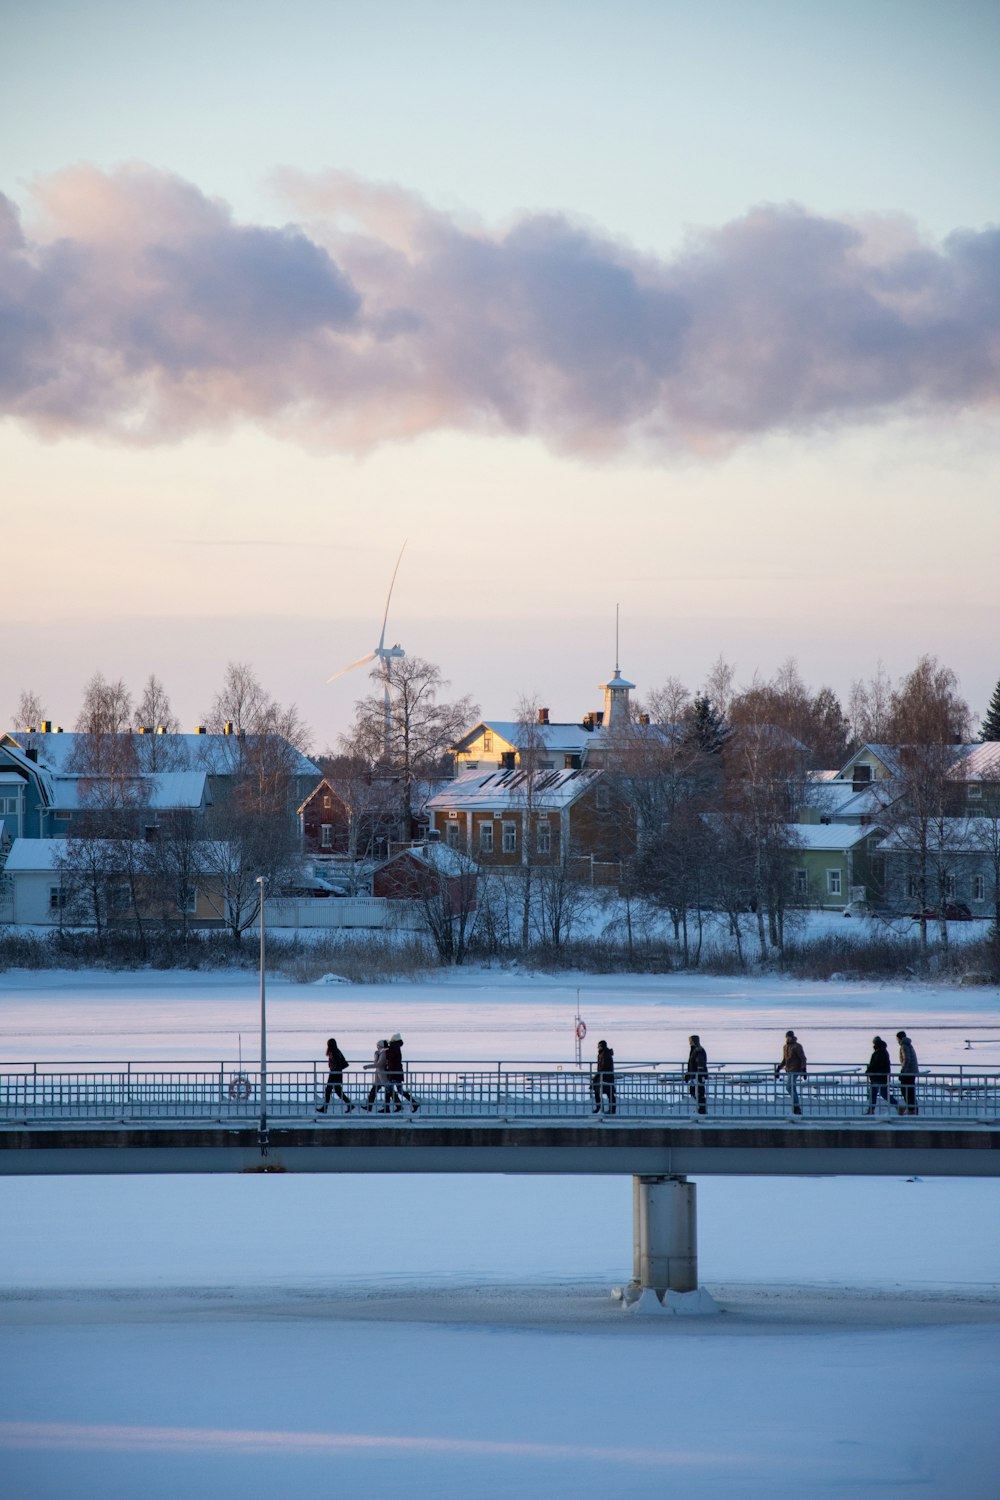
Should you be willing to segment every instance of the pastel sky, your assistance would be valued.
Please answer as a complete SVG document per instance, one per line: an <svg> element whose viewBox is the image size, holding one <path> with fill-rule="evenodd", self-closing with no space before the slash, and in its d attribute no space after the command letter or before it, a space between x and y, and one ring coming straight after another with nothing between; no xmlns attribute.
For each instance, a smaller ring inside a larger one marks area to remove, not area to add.
<svg viewBox="0 0 1000 1500"><path fill-rule="evenodd" d="M687 0L436 0L39 0L0 4L0 447L7 647L0 657L0 715L29 687L69 727L88 676L162 679L186 728L202 718L230 660L249 661L278 700L299 704L319 752L347 727L364 678L324 679L374 645L395 557L406 538L388 632L501 719L527 694L567 719L601 706L597 685L614 669L616 604L620 606L620 666L643 693L674 676L696 689L721 653L744 683L795 655L807 682L846 692L881 663L896 677L928 651L954 667L975 710L984 709L1000 673L997 395L1000 390L1000 8L986 0Z"/></svg>

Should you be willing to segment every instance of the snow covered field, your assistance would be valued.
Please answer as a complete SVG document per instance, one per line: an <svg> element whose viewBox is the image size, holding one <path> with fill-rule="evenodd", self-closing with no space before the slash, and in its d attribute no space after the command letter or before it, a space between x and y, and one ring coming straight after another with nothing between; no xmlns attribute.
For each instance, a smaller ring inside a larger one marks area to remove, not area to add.
<svg viewBox="0 0 1000 1500"><path fill-rule="evenodd" d="M14 1497L277 1497L397 1487L412 1497L889 1495L994 1497L1000 1454L1000 1184L992 1180L699 1180L699 1272L723 1312L712 1319L634 1318L608 1295L631 1271L631 1182L627 1179L234 1177L0 1180L4 1228L0 1244L0 1493ZM269 1055L276 1060L318 1056L331 1033L354 1061L366 1061L379 1034L400 1029L410 1061L475 1057L572 1062L577 987L590 1042L607 1035L620 1060L681 1059L690 1030L699 1030L714 1061L776 1058L784 1028L794 1025L815 1064L866 1061L871 1035L907 1027L926 1063L1000 1062L997 991L644 977L551 979L473 971L429 983L369 987L268 985ZM1 1060L255 1057L258 999L255 976L43 974L0 975Z"/></svg>

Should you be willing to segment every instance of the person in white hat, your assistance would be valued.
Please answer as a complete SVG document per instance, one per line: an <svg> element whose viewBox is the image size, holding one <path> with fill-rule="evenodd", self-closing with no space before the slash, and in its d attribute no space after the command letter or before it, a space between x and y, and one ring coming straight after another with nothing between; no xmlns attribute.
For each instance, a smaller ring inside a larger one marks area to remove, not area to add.
<svg viewBox="0 0 1000 1500"><path fill-rule="evenodd" d="M396 1111L402 1109L399 1102L400 1096L409 1102L413 1113L419 1109L419 1104L403 1086L404 1076L402 1057L403 1037L396 1031L389 1040L387 1051L387 1076L391 1087ZM390 1097L387 1090L387 1104Z"/></svg>

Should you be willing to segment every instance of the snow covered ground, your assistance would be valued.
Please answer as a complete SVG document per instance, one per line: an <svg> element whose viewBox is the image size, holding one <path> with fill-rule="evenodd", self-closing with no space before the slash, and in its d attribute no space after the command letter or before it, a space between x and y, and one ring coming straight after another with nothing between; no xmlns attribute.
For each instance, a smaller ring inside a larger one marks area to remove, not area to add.
<svg viewBox="0 0 1000 1500"><path fill-rule="evenodd" d="M810 1494L994 1497L1000 1454L1000 1183L987 1180L699 1180L700 1277L723 1311L714 1319L634 1318L608 1295L631 1273L631 1182L627 1179L255 1177L0 1179L0 1493L23 1500L51 1497L282 1497L392 1487L414 1497L800 1496ZM269 1053L275 1060L319 1056L329 1034L357 1061L387 1029L403 1031L410 1061L477 1057L572 1062L577 991L591 1042L606 1034L621 1059L679 1059L697 1029L715 1061L776 1058L784 1028L794 1025L816 1064L866 1060L872 1033L908 1029L926 1062L1000 1062L997 991L672 978L558 978L474 971L414 985L268 985ZM44 974L0 974L0 1060L254 1057L259 997L254 976Z"/></svg>

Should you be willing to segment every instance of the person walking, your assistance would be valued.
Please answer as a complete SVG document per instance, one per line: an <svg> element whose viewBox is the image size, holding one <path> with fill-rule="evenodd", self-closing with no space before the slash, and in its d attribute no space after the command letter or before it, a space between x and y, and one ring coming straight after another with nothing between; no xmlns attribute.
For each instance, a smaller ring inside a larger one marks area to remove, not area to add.
<svg viewBox="0 0 1000 1500"><path fill-rule="evenodd" d="M873 1051L866 1069L868 1081L868 1107L864 1113L874 1115L879 1097L885 1099L887 1107L897 1108L898 1102L890 1089L891 1062L887 1043L879 1036L875 1036L872 1043Z"/></svg>
<svg viewBox="0 0 1000 1500"><path fill-rule="evenodd" d="M689 1039L689 1054L683 1079L689 1084L689 1093L697 1103L697 1113L706 1114L706 1086L708 1065L706 1049L701 1045L699 1035L691 1035Z"/></svg>
<svg viewBox="0 0 1000 1500"><path fill-rule="evenodd" d="M403 1087L404 1075L402 1056L403 1037L397 1031L389 1040L387 1048L387 1066L388 1078L393 1094L393 1100L396 1112L401 1111L400 1097L405 1098L410 1104L412 1113L416 1113L420 1106L410 1093ZM387 1105L389 1101L387 1092Z"/></svg>
<svg viewBox="0 0 1000 1500"><path fill-rule="evenodd" d="M374 1081L369 1090L367 1101L360 1107L370 1112L373 1108L380 1089L384 1090L385 1104L378 1112L388 1113L394 1092L388 1076L388 1040L382 1039L376 1045L373 1062L365 1065L365 1070L374 1070Z"/></svg>
<svg viewBox="0 0 1000 1500"><path fill-rule="evenodd" d="M603 1038L598 1042L597 1053L596 1070L592 1078L592 1089L594 1097L593 1113L600 1113L602 1109L602 1100L606 1097L608 1105L608 1113L612 1115L616 1114L616 1090L614 1070L614 1051Z"/></svg>
<svg viewBox="0 0 1000 1500"><path fill-rule="evenodd" d="M794 1031L786 1031L782 1058L775 1068L775 1080L784 1070L786 1081L786 1086L792 1105L792 1113L797 1116L802 1113L798 1088L799 1081L806 1078L807 1060L802 1046L796 1038Z"/></svg>
<svg viewBox="0 0 1000 1500"><path fill-rule="evenodd" d="M337 1044L336 1039L329 1038L326 1047L326 1053L329 1071L326 1084L323 1104L318 1107L318 1113L326 1113L333 1093L345 1104L345 1113L349 1114L353 1109L353 1105L343 1089L343 1072L350 1064Z"/></svg>
<svg viewBox="0 0 1000 1500"><path fill-rule="evenodd" d="M916 1080L919 1070L917 1055L913 1044L904 1030L899 1030L896 1035L899 1046L899 1080L903 1102L899 1106L899 1114L918 1114L916 1099Z"/></svg>

